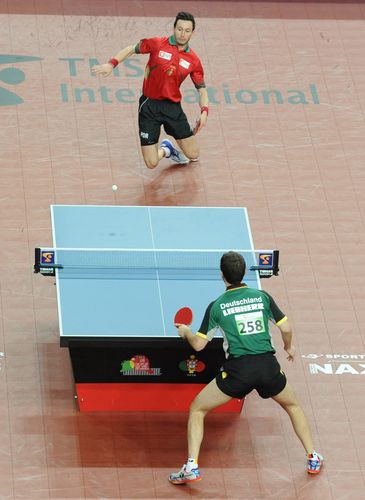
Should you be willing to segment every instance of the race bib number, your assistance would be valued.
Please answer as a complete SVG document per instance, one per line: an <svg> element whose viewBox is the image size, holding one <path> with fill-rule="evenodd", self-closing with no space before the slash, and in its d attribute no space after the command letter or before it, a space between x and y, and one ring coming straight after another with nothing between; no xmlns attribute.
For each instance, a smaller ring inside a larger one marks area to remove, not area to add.
<svg viewBox="0 0 365 500"><path fill-rule="evenodd" d="M265 332L265 326L262 311L255 312L243 314L239 314L235 315L235 319L239 335L249 335L263 333Z"/></svg>

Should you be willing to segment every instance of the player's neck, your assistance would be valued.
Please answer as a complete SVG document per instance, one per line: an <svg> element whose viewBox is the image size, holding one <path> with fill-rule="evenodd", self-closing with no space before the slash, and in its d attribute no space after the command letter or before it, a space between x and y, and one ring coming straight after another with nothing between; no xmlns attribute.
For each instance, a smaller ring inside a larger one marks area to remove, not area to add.
<svg viewBox="0 0 365 500"><path fill-rule="evenodd" d="M181 51L185 51L188 45L188 43L187 43L183 45L179 44L177 44L178 49L181 53Z"/></svg>
<svg viewBox="0 0 365 500"><path fill-rule="evenodd" d="M226 283L226 290L229 290L237 288L246 287L248 286L244 283L242 282L238 284L234 284Z"/></svg>

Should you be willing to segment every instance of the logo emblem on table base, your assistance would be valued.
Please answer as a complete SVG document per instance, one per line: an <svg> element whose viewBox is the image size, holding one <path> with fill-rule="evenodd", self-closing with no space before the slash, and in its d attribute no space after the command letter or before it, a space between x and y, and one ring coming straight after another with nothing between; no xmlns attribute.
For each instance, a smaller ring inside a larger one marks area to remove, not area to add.
<svg viewBox="0 0 365 500"><path fill-rule="evenodd" d="M195 355L190 355L189 359L184 360L179 363L179 369L187 373L188 376L196 376L196 374L205 370L205 363L197 359Z"/></svg>
<svg viewBox="0 0 365 500"><path fill-rule="evenodd" d="M134 356L128 360L124 360L121 362L120 373L125 376L157 376L161 375L161 368L154 368L150 367L150 362L148 358L144 355L139 354Z"/></svg>

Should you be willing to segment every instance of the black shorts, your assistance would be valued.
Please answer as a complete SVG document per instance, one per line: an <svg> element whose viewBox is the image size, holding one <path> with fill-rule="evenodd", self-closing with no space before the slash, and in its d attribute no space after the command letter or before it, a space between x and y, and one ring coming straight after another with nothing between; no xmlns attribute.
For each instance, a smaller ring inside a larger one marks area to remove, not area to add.
<svg viewBox="0 0 365 500"><path fill-rule="evenodd" d="M142 146L157 144L159 139L161 126L163 124L166 134L170 135L176 139L184 139L192 136L193 133L189 124L186 116L182 109L180 102L177 103L170 100L156 100L148 98L142 95L139 101L139 113L138 117L140 141Z"/></svg>
<svg viewBox="0 0 365 500"><path fill-rule="evenodd" d="M285 387L287 382L286 377L273 353L268 353L253 355L247 355L227 360L224 364L216 378L217 385L222 392L231 397L241 399L255 388L262 398L268 398L278 395Z"/></svg>

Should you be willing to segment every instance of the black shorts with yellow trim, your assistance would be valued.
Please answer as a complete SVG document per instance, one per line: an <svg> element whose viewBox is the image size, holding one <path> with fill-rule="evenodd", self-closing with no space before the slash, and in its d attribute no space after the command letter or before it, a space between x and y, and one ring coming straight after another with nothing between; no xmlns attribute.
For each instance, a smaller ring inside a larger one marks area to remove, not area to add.
<svg viewBox="0 0 365 500"><path fill-rule="evenodd" d="M273 352L263 353L264 354L247 355L227 360L224 364L216 378L216 382L219 389L225 394L234 398L242 399L253 390L255 389L262 398L269 398L277 395L285 388L287 381L285 374L282 370Z"/></svg>

